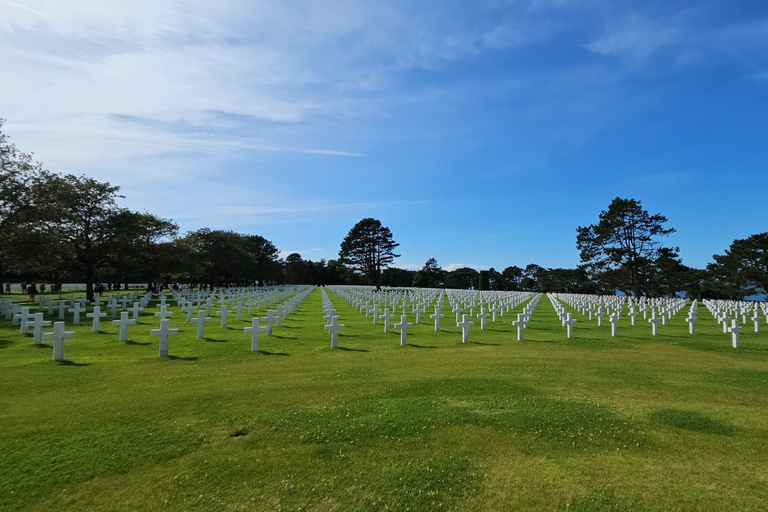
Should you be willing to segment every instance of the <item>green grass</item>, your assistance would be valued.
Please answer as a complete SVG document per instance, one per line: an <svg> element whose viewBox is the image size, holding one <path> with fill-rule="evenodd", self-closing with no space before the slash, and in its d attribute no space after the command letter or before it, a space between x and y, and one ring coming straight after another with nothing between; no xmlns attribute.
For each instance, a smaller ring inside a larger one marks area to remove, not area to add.
<svg viewBox="0 0 768 512"><path fill-rule="evenodd" d="M768 506L768 395L768 333L744 330L738 350L702 306L696 336L689 336L682 311L653 338L647 321L632 327L623 319L617 338L576 312L575 338L568 340L548 299L542 298L522 342L516 341L510 313L481 333L477 319L465 345L449 311L438 334L427 316L408 335L409 346L400 347L398 330L387 334L333 293L329 293L346 327L339 335L339 350L331 350L316 289L271 338L260 337L260 353L250 353L250 336L241 330L250 323L229 318L229 329L221 330L216 317L206 328L207 340L196 340L196 325L186 323L177 308L170 324L182 333L170 339L170 358L157 358L157 341L148 331L159 326L151 307L129 331L130 344L119 343L116 327L103 320L100 334L83 325L66 344L67 365L52 363L50 344L38 349L6 321L0 321L0 510L447 510L766 510Z"/></svg>

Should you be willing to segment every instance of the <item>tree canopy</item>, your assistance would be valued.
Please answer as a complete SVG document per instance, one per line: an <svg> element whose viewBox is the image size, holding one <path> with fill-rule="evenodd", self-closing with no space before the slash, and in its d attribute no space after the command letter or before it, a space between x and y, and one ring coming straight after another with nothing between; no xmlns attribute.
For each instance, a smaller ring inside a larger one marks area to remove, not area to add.
<svg viewBox="0 0 768 512"><path fill-rule="evenodd" d="M619 290L639 296L648 292L653 267L662 252L661 238L675 232L674 228L664 228L667 218L660 214L651 215L647 210L643 209L641 202L634 199L624 199L617 197L611 203L608 209L600 212L599 223L577 228L577 246L580 251L581 260L590 271L595 278L604 280ZM678 249L664 248L663 256L676 258Z"/></svg>
<svg viewBox="0 0 768 512"><path fill-rule="evenodd" d="M388 267L399 255L393 251L400 245L394 241L390 228L382 226L379 220L371 218L364 218L352 227L341 243L339 254L340 260L352 270L365 276L371 284L380 289L382 270Z"/></svg>

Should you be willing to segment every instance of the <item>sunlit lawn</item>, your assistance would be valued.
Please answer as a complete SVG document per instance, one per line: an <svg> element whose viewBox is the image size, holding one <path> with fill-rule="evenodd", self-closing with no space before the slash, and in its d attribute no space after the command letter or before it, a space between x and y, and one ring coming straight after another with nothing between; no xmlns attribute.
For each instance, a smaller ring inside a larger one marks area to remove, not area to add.
<svg viewBox="0 0 768 512"><path fill-rule="evenodd" d="M182 329L170 342L170 358L158 358L158 340L148 332L160 324L148 307L138 326L129 327L129 343L118 342L117 328L104 319L101 333L91 333L89 325L74 327L76 337L66 341L66 364L51 363L51 346L36 347L5 320L0 320L0 509L77 510L253 510L502 509L639 510L767 510L768 502L768 325L757 335L747 324L738 350L703 306L699 308L698 335L689 336L682 311L654 338L642 316L634 328L622 319L618 338L611 338L609 325L600 328L578 313L573 339L568 340L547 297L541 300L522 342L517 342L510 312L481 333L478 318L465 345L449 311L438 334L427 314L409 334L409 345L401 348L397 329L387 334L331 291L330 295L346 327L339 337L339 349L333 351L323 326L320 291L316 289L270 339L262 335L259 354L250 352L250 335L241 330L251 322L229 319L229 329L220 329L216 316L206 329L207 340L196 340L196 330L175 307L170 326Z"/></svg>

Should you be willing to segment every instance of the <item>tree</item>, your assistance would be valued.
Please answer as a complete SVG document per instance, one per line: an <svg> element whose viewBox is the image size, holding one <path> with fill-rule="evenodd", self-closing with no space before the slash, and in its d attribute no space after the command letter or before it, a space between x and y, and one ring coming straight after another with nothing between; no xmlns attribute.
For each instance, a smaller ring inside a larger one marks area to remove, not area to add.
<svg viewBox="0 0 768 512"><path fill-rule="evenodd" d="M524 275L524 270L518 266L509 266L504 269L501 274L501 278L503 283L504 289L514 291L522 290L522 282Z"/></svg>
<svg viewBox="0 0 768 512"><path fill-rule="evenodd" d="M394 253L394 249L400 245L394 241L390 229L382 226L380 221L372 218L365 218L354 225L342 241L339 256L341 261L354 272L364 275L368 280L370 284L375 285L377 290L381 289L381 276L382 270L388 267L399 255Z"/></svg>
<svg viewBox="0 0 768 512"><path fill-rule="evenodd" d="M468 289L477 286L479 279L479 273L477 270L467 267L463 267L448 273L446 280L446 285L448 288L461 289Z"/></svg>
<svg viewBox="0 0 768 512"><path fill-rule="evenodd" d="M595 277L600 278L602 273L611 272L618 288L627 293L633 293L636 297L647 292L647 283L654 261L658 258L661 247L660 238L673 233L675 229L663 227L668 219L660 214L651 215L642 208L641 202L634 199L622 199L617 197L610 203L608 210L601 211L598 224L577 228L577 247L580 251L581 260ZM674 249L675 256L679 249Z"/></svg>
<svg viewBox="0 0 768 512"><path fill-rule="evenodd" d="M40 251L47 234L47 223L55 218L51 211L50 204L46 197L47 188L46 183L50 175L39 162L35 162L32 155L20 151L16 147L1 130L4 120L0 118L0 294L4 288L2 280L7 270L12 270L18 274L38 271L41 263L45 263L54 259L46 256L44 251Z"/></svg>
<svg viewBox="0 0 768 512"><path fill-rule="evenodd" d="M768 293L768 232L753 235L745 239L736 239L723 255L713 255L715 262L709 265L709 269L714 279L721 287L733 290L726 295L735 295L739 298L749 295L761 293Z"/></svg>
<svg viewBox="0 0 768 512"><path fill-rule="evenodd" d="M168 242L178 234L178 226L170 220L161 218L147 212L134 212L124 211L117 218L120 233L116 241L117 247L110 260L112 278L118 281L124 281L127 285L129 279L156 283L163 274L167 275L179 271L167 266L168 256L164 242Z"/></svg>
<svg viewBox="0 0 768 512"><path fill-rule="evenodd" d="M108 261L118 246L119 237L125 232L126 224L124 216L128 211L117 205L119 187L84 176L69 175L52 180L52 185L56 187L57 204L61 221L56 228L60 240L70 259L70 267L79 272L86 282L86 295L89 300L93 300L93 286L97 273Z"/></svg>
<svg viewBox="0 0 768 512"><path fill-rule="evenodd" d="M429 258L426 262L422 269L415 273L411 286L418 287L429 288L440 287L444 280L446 272L438 265L435 258Z"/></svg>

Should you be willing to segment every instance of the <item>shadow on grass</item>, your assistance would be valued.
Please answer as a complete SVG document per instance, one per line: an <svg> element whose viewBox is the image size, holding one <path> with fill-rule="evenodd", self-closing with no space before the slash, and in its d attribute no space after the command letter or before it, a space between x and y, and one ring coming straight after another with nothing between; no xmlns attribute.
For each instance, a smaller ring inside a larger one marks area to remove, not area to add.
<svg viewBox="0 0 768 512"><path fill-rule="evenodd" d="M661 409L653 412L649 417L666 425L686 430L698 432L724 435L728 436L732 435L735 431L733 427L719 420L712 419L697 411L688 411L676 409Z"/></svg>
<svg viewBox="0 0 768 512"><path fill-rule="evenodd" d="M225 339L216 339L208 337L204 337L206 338L202 338L207 342L211 342L222 343L229 341Z"/></svg>
<svg viewBox="0 0 768 512"><path fill-rule="evenodd" d="M296 337L288 336L274 335L271 337L281 339L292 339L292 340L296 339Z"/></svg>
<svg viewBox="0 0 768 512"><path fill-rule="evenodd" d="M127 345L131 345L144 346L151 345L151 342L137 342L129 340L125 342L123 342Z"/></svg>
<svg viewBox="0 0 768 512"><path fill-rule="evenodd" d="M500 346L500 344L496 343L487 343L472 341L467 342L470 344L478 345L493 346Z"/></svg>
<svg viewBox="0 0 768 512"><path fill-rule="evenodd" d="M277 352L273 352L262 350L258 350L260 351L255 352L255 354L261 354L269 356L289 356L289 354L287 353Z"/></svg>
<svg viewBox="0 0 768 512"><path fill-rule="evenodd" d="M406 346L417 348L426 349L435 349L439 348L438 346L428 345L421 345L408 343Z"/></svg>
<svg viewBox="0 0 768 512"><path fill-rule="evenodd" d="M290 329L296 329L300 327L295 326L283 325L279 327Z"/></svg>
<svg viewBox="0 0 768 512"><path fill-rule="evenodd" d="M345 347L341 347L337 346L336 349L338 350L352 352L369 352L369 350L363 349L357 349Z"/></svg>
<svg viewBox="0 0 768 512"><path fill-rule="evenodd" d="M73 361L69 360L65 360L61 361L58 361L54 362L58 365L63 366L89 366L93 363L77 363Z"/></svg>
<svg viewBox="0 0 768 512"><path fill-rule="evenodd" d="M37 348L43 348L50 349L54 348L51 345L43 343L39 344L32 344L32 347Z"/></svg>
<svg viewBox="0 0 768 512"><path fill-rule="evenodd" d="M185 357L170 355L169 355L165 357L170 360L192 361L197 361L199 357L190 356L192 357Z"/></svg>

